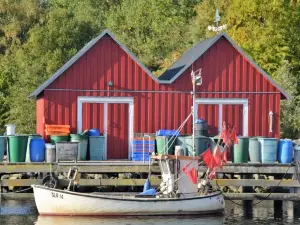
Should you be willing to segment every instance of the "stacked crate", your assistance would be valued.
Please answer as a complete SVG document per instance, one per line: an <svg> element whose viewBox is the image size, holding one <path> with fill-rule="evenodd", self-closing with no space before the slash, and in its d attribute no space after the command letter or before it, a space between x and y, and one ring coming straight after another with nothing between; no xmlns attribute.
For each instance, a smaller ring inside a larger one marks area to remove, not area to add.
<svg viewBox="0 0 300 225"><path fill-rule="evenodd" d="M149 161L152 153L155 152L155 139L151 138L134 138L132 141L132 160L135 161Z"/></svg>

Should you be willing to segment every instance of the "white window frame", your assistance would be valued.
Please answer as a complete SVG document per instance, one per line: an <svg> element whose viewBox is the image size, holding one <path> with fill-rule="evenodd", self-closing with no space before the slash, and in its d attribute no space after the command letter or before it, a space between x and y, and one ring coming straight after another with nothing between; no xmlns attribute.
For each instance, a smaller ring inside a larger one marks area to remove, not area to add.
<svg viewBox="0 0 300 225"><path fill-rule="evenodd" d="M223 105L243 105L243 136L248 136L248 118L249 104L249 100L244 98L199 98L195 99L195 114L198 118L198 105L212 104L213 105L219 105L219 116L218 127L220 133L222 126Z"/></svg>
<svg viewBox="0 0 300 225"><path fill-rule="evenodd" d="M104 160L105 159L107 159L107 136L108 122L107 124L108 118L108 104L112 103L129 104L129 122L128 127L129 131L128 144L128 159L132 158L131 157L132 146L131 145L131 141L134 135L133 133L134 111L134 98L132 97L108 97L86 96L78 96L77 101L77 132L80 133L82 132L82 117L83 113L82 109L83 107L83 103L103 103L104 105L104 114L103 118L105 142Z"/></svg>

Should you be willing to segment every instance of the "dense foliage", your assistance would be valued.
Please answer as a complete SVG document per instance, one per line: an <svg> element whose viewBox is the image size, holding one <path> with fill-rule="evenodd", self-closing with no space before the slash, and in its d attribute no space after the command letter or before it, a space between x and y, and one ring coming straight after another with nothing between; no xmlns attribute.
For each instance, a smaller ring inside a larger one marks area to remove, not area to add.
<svg viewBox="0 0 300 225"><path fill-rule="evenodd" d="M293 101L282 101L282 136L300 137L300 30L299 26L300 18L300 4L295 0L278 0L274 1L264 0L142 0L0 0L0 129L4 130L4 123L12 122L16 124L19 132L33 133L35 129L35 101L27 99L29 93L37 87L89 41L106 28L110 30L150 68L155 74L159 75L187 49L199 40L216 35L206 28L214 23L216 7L220 10L221 23L226 23L228 27L227 32L259 65L273 77L293 96Z"/></svg>

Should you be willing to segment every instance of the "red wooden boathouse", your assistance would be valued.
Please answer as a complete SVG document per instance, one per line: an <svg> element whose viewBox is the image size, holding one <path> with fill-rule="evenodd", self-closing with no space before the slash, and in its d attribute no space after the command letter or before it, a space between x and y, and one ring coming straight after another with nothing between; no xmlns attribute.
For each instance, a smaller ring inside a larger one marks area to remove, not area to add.
<svg viewBox="0 0 300 225"><path fill-rule="evenodd" d="M259 136L280 137L280 100L289 98L288 94L283 90L224 33L203 41L191 48L160 77L154 75L121 43L106 29L99 36L92 40L52 76L33 92L29 97L37 99L37 133L45 136L45 124L63 124L71 126L71 131L75 133L92 128L98 128L106 136L106 153L107 159L125 159L130 157L130 141L135 133L154 133L160 129L177 129L189 114L191 110L192 100L190 93L192 89L191 78L191 71L202 68L203 84L196 87L196 109L198 118L203 118L209 123L209 133L213 135L217 134L221 128L222 121L235 125L239 134L245 136ZM192 128L191 119L180 133L192 134Z"/></svg>

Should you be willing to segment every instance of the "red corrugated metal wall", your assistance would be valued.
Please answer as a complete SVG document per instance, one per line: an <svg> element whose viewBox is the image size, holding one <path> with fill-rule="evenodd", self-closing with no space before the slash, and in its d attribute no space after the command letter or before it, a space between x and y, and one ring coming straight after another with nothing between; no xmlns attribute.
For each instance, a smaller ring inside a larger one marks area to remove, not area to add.
<svg viewBox="0 0 300 225"><path fill-rule="evenodd" d="M266 136L279 137L279 131L280 102L281 94L277 89L251 65L249 61L237 52L227 40L221 39L213 46L184 73L171 84L158 84L128 55L110 37L105 36L93 47L47 88L44 92L45 103L44 112L46 123L55 124L70 124L72 132L77 132L77 96L128 97L134 97L134 133L153 133L159 129L176 129L185 119L189 115L192 103L190 92L192 88L190 80L190 70L202 68L203 80L202 86L197 86L197 98L244 98L249 100L249 113L248 132L249 136ZM210 105L202 105L199 116L207 116L212 131L216 132L218 127L217 108ZM228 109L226 105L223 109L223 119L234 122L240 130L242 125L240 121L241 110L240 106L233 106ZM89 114L92 125L99 124L98 119L101 113L100 106L89 105L87 110L94 111ZM268 132L268 112L272 110L275 115L273 134ZM191 133L191 118L181 133ZM126 120L127 116L118 115L119 119ZM114 82L109 91L108 81ZM40 112L37 116L39 121L41 116Z"/></svg>

